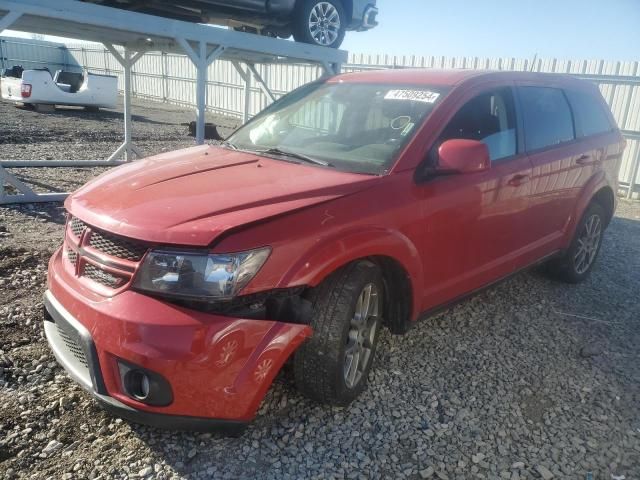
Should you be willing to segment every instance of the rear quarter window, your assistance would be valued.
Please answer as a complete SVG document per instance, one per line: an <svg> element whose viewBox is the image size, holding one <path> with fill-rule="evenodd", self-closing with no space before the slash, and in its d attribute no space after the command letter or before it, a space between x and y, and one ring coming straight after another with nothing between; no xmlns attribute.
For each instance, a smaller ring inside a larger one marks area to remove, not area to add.
<svg viewBox="0 0 640 480"><path fill-rule="evenodd" d="M605 106L602 100L590 92L576 89L566 89L565 92L573 110L576 124L576 133L578 137L583 137L611 131L613 127L605 110Z"/></svg>
<svg viewBox="0 0 640 480"><path fill-rule="evenodd" d="M523 113L525 136L525 147L528 152L570 141L575 138L572 112L562 90L548 87L519 87L519 95Z"/></svg>

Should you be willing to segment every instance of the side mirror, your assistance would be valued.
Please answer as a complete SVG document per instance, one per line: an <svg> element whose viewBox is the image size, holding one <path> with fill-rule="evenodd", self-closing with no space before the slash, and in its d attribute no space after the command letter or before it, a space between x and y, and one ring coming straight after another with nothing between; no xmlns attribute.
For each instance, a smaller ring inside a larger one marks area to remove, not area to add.
<svg viewBox="0 0 640 480"><path fill-rule="evenodd" d="M435 172L448 173L471 173L485 171L490 168L490 156L487 146L483 143L476 140L460 139L452 139L444 142L438 149L438 165Z"/></svg>

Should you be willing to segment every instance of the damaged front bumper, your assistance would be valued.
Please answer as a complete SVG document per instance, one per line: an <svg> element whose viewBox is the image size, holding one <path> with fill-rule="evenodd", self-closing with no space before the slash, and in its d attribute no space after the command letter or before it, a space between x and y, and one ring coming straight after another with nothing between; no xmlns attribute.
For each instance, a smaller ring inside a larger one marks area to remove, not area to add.
<svg viewBox="0 0 640 480"><path fill-rule="evenodd" d="M287 359L311 333L310 326L276 321L235 318L193 311L132 291L126 291L111 298L99 297L78 284L61 265L61 255L59 250L50 260L48 281L49 289L45 295L45 333L55 356L72 378L88 391L107 409L131 421L171 429L205 430L220 427L236 433L253 418L273 379Z"/></svg>

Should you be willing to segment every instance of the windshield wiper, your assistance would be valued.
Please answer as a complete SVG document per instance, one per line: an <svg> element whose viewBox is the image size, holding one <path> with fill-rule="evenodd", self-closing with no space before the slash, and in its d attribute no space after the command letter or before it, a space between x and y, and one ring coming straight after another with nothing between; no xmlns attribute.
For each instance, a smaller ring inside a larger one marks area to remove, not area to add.
<svg viewBox="0 0 640 480"><path fill-rule="evenodd" d="M262 154L277 155L289 157L304 161L310 163L327 167L334 167L334 165L328 162L301 154L294 152L282 150L274 147L269 149L255 150L255 153Z"/></svg>
<svg viewBox="0 0 640 480"><path fill-rule="evenodd" d="M228 141L224 141L219 145L229 148L233 150L238 150L239 148L235 145L232 143Z"/></svg>

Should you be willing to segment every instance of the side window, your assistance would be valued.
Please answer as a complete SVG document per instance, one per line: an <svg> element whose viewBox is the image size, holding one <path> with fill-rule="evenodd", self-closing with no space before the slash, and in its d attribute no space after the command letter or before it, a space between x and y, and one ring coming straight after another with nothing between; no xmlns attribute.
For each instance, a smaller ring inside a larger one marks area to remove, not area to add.
<svg viewBox="0 0 640 480"><path fill-rule="evenodd" d="M574 113L578 136L584 137L613 130L612 126L607 115L606 115L602 101L586 91L574 89L567 89L565 92L568 98Z"/></svg>
<svg viewBox="0 0 640 480"><path fill-rule="evenodd" d="M517 151L515 110L512 92L508 87L482 94L470 100L458 111L445 128L440 138L439 144L446 140L453 139L469 139L481 141L487 145L492 161L515 155Z"/></svg>
<svg viewBox="0 0 640 480"><path fill-rule="evenodd" d="M574 128L572 114L568 103L562 90L546 87L519 87L519 94L523 111L525 142L526 151L530 151L566 142L574 139Z"/></svg>

